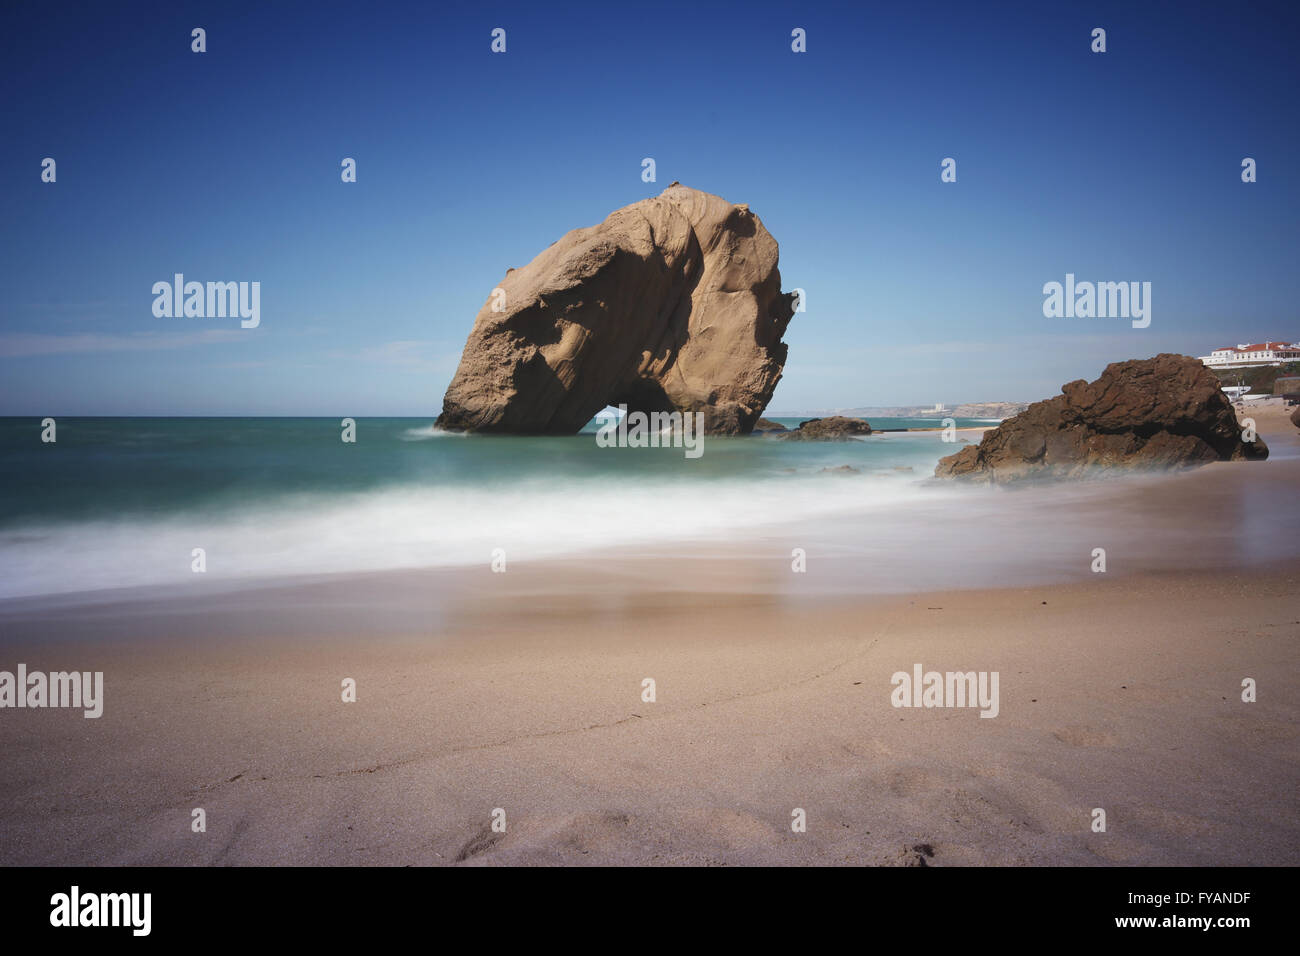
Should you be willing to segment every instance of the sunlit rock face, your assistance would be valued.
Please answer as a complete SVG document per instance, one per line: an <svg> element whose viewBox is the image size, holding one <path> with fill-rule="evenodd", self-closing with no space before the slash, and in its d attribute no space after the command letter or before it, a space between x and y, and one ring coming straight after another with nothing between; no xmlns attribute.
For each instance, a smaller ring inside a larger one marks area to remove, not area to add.
<svg viewBox="0 0 1300 956"><path fill-rule="evenodd" d="M630 412L703 412L706 433L749 434L769 401L782 373L788 347L780 341L793 314L792 296L781 293L777 243L747 206L674 183L661 194L615 211L599 225L571 231L522 268L509 270L476 318L457 371L446 392L438 426L450 430L527 434L572 434L606 406L626 405Z"/></svg>

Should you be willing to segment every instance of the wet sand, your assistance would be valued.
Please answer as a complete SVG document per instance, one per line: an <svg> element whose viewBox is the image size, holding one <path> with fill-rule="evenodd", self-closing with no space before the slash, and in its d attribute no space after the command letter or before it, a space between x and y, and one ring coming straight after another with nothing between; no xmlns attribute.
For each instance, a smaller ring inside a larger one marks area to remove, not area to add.
<svg viewBox="0 0 1300 956"><path fill-rule="evenodd" d="M847 572L792 574L783 536L767 536L781 557L754 555L752 542L676 556L610 555L440 576L404 572L318 580L205 596L128 594L0 605L0 668L103 670L105 715L85 720L78 709L0 711L0 862L45 864L927 864L1300 864L1300 750L1299 557L1211 543L1202 553L1178 553L1162 535L1216 509L1248 521L1252 497L1296 488L1300 445L1281 415L1255 417L1274 454L1270 462L1216 465L1160 483L1121 483L1087 500L1153 544L1145 551L1111 546L1111 569L1092 574L1086 560L1051 582L936 588L921 580L905 592L845 586ZM974 708L894 708L892 674L924 670L999 672L998 717L984 720ZM341 701L342 679L356 680L357 702ZM1257 681L1257 702L1242 702L1242 679ZM206 811L206 833L191 832L193 809ZM1093 832L1094 809L1106 810L1106 832ZM790 829L794 810L805 811L806 833ZM644 678L655 680L655 702L642 700ZM504 810L505 833L490 828L495 809Z"/></svg>

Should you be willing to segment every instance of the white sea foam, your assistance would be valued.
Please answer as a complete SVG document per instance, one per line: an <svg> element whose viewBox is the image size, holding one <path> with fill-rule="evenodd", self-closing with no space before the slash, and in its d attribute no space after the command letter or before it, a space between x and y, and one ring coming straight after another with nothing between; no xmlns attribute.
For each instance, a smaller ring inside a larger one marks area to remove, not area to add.
<svg viewBox="0 0 1300 956"><path fill-rule="evenodd" d="M718 441L696 470L676 466L657 474L585 472L514 477L494 465L472 480L410 482L368 491L282 494L167 516L20 524L0 530L0 599L139 586L171 587L202 582L265 583L287 576L459 566L489 566L493 549L504 548L509 565L618 548L673 557L702 551L788 569L792 547L808 551L807 574L783 573L775 587L846 592L1022 584L1087 576L1094 548L1107 549L1113 569L1235 565L1293 559L1300 517L1290 505L1291 485L1267 481L1267 465L1185 476L1135 475L1111 480L1008 490L922 481L936 456L922 435L905 433L871 440L902 452L855 458L858 473L823 473L848 457L846 448L797 448L801 458L762 457L746 475L730 471L729 456L750 455L758 445ZM207 571L201 575L191 571L191 550L205 549ZM434 430L411 429L432 439Z"/></svg>
<svg viewBox="0 0 1300 956"><path fill-rule="evenodd" d="M501 487L403 486L361 493L286 496L232 511L191 513L183 516L29 526L0 531L0 598L120 587L175 584L200 578L191 568L191 549L204 548L207 579L266 579L288 575L489 563L493 548L505 548L509 561L525 561L618 546L735 538L756 527L787 521L813 521L830 515L862 515L898 507L920 494L913 477L814 474L701 482L640 480L611 487L606 481L529 481Z"/></svg>
<svg viewBox="0 0 1300 956"><path fill-rule="evenodd" d="M401 441L421 441L444 437L468 437L468 433L464 432L444 430L431 425L406 429L401 434Z"/></svg>

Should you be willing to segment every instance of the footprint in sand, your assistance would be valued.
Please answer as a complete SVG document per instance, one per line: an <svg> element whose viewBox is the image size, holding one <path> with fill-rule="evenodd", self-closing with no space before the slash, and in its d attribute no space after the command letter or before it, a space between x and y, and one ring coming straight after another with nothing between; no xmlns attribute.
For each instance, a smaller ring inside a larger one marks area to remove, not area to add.
<svg viewBox="0 0 1300 956"><path fill-rule="evenodd" d="M455 858L455 862L462 862L472 857L491 849L499 840L502 834L493 832L490 825L485 826L462 847Z"/></svg>
<svg viewBox="0 0 1300 956"><path fill-rule="evenodd" d="M552 830L551 840L563 849L584 854L595 852L611 852L627 843L633 819L629 814L619 811L598 811L571 815L562 819Z"/></svg>
<svg viewBox="0 0 1300 956"><path fill-rule="evenodd" d="M931 773L923 769L914 767L901 769L891 774L889 781L889 788L891 793L900 797L910 797L925 793L929 793L941 788L943 781Z"/></svg>
<svg viewBox="0 0 1300 956"><path fill-rule="evenodd" d="M881 865L890 866L915 867L927 867L931 865L928 861L935 857L936 851L932 843L918 843L911 845L905 846L897 853L885 861Z"/></svg>

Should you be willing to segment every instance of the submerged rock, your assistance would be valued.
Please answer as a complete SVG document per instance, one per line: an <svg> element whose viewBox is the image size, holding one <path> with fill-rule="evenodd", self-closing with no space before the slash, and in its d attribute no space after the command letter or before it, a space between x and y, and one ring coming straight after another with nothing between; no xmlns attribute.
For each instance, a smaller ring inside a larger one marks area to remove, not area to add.
<svg viewBox="0 0 1300 956"><path fill-rule="evenodd" d="M788 349L781 339L793 313L792 296L781 293L777 243L747 206L674 183L661 194L615 211L598 225L571 231L522 268L508 272L476 318L458 368L445 394L439 429L530 434L574 434L605 406L625 404L630 412L702 412L708 434L748 434L766 406L780 378Z"/></svg>
<svg viewBox="0 0 1300 956"><path fill-rule="evenodd" d="M1092 384L1080 380L1063 385L1063 395L1038 403L986 433L981 441L939 461L935 476L1001 483L1037 477L1083 477L1100 469L1189 467L1214 461L1267 458L1268 450L1261 438L1245 443L1235 414L1216 377L1198 359L1167 353L1149 359L1112 363Z"/></svg>
<svg viewBox="0 0 1300 956"><path fill-rule="evenodd" d="M778 435L781 440L808 441L851 441L857 436L872 434L871 426L864 419L839 416L811 419L800 423L797 429Z"/></svg>

